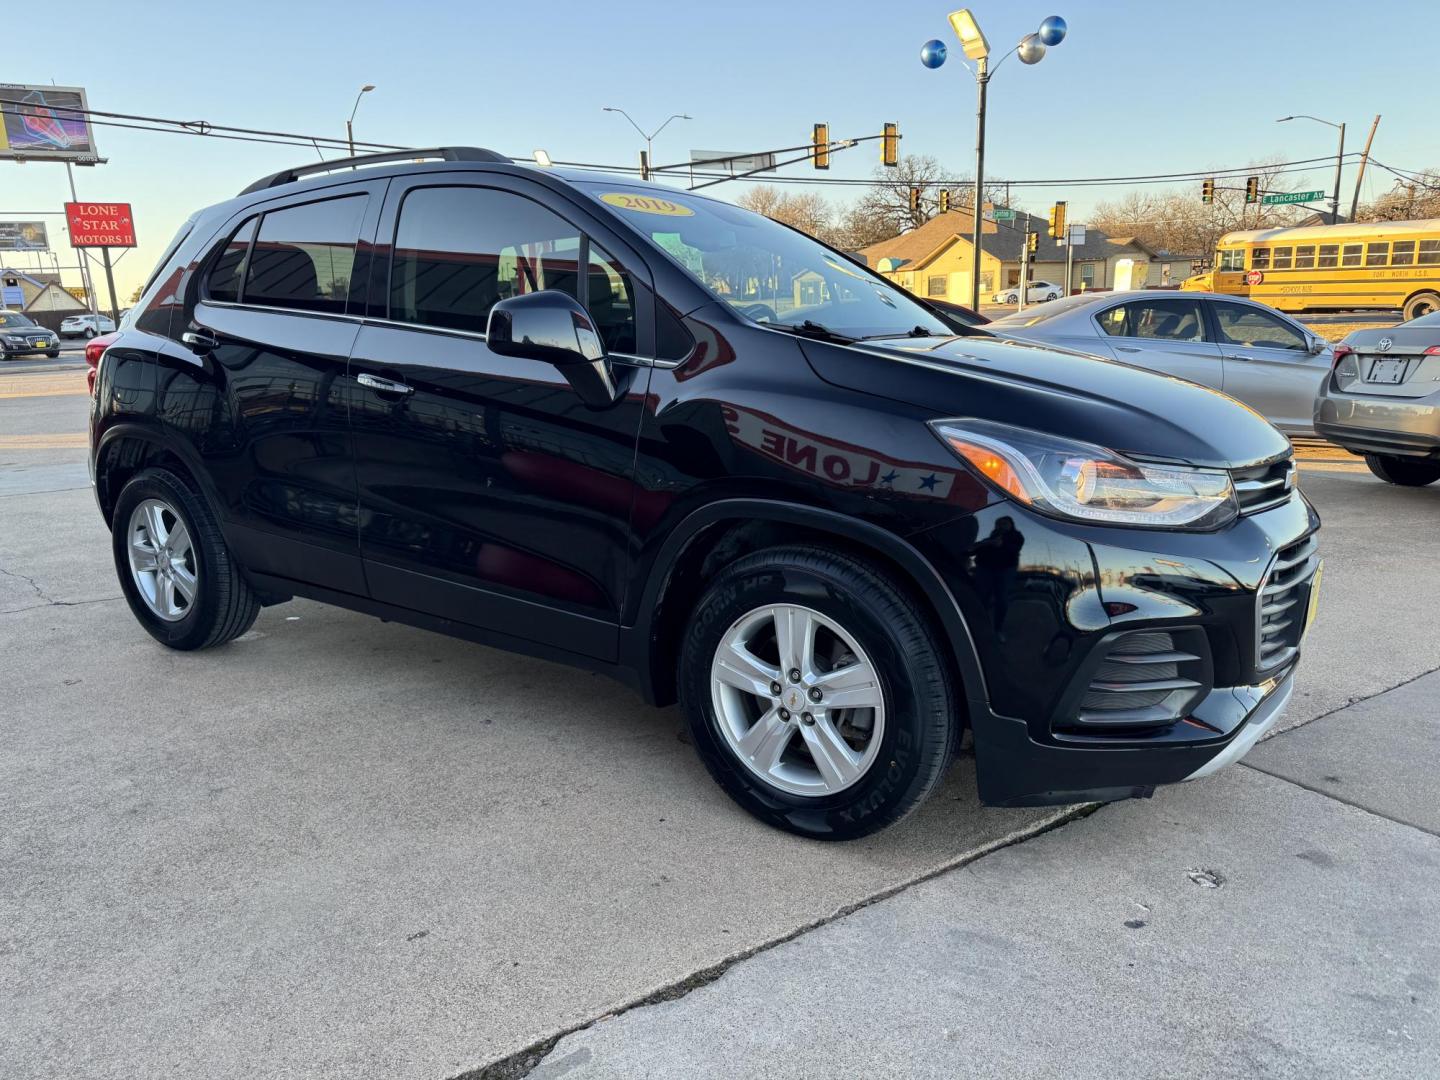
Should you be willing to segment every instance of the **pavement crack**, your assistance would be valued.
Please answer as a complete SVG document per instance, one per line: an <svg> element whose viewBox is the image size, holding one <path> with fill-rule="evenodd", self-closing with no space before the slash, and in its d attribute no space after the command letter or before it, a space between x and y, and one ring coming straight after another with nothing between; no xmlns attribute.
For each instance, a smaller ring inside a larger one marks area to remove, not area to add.
<svg viewBox="0 0 1440 1080"><path fill-rule="evenodd" d="M569 1027L502 1058L475 1069L455 1075L449 1080L520 1080L541 1064L563 1038L634 1009L676 1000L719 979L733 966L798 938L810 932L942 875L968 866L1003 849L1015 846L1089 816L1106 804L1086 803L1064 809L1033 827L1006 835L950 860L921 874L839 908L830 914L808 922L786 933L730 956L647 994L615 1007L601 1015Z"/></svg>
<svg viewBox="0 0 1440 1080"><path fill-rule="evenodd" d="M38 581L33 577L0 567L0 575L25 583L42 603L9 610L0 614L15 614L22 611L27 611L46 606L72 607L111 601L121 597L106 597L75 601L67 601L56 599L48 594Z"/></svg>
<svg viewBox="0 0 1440 1080"><path fill-rule="evenodd" d="M1326 719L1355 705L1383 695L1417 680L1440 671L1440 667L1433 667L1402 680L1394 685L1377 691L1348 698L1345 702L1319 715L1295 723L1275 731L1261 740L1262 743L1300 729L1320 720Z"/></svg>
<svg viewBox="0 0 1440 1080"><path fill-rule="evenodd" d="M1330 791L1247 761L1240 761L1241 766L1350 807L1366 814L1440 838L1440 832L1424 825L1388 814Z"/></svg>

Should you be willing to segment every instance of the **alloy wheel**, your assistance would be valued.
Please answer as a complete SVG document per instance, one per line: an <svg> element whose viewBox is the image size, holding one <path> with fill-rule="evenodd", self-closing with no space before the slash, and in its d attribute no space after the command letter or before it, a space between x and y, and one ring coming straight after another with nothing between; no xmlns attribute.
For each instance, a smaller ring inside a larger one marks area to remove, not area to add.
<svg viewBox="0 0 1440 1080"><path fill-rule="evenodd" d="M805 796L829 796L853 786L868 772L878 754L884 733L885 705L877 670L851 633L830 617L798 605L769 605L749 611L730 627L719 642L711 667L712 701L721 734L742 765L767 783L787 793Z"/></svg>
<svg viewBox="0 0 1440 1080"><path fill-rule="evenodd" d="M193 543L188 529L173 507L158 499L150 498L139 503L131 513L127 531L129 563L134 583L141 597L151 612L166 622L177 622L191 611L198 595L198 570Z"/></svg>

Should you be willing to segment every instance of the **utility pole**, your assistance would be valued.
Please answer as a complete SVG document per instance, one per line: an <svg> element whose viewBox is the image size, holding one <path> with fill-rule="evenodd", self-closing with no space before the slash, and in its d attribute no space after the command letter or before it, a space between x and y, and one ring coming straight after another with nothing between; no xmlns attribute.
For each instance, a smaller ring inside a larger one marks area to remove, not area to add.
<svg viewBox="0 0 1440 1080"><path fill-rule="evenodd" d="M1339 144L1337 155L1334 188L1331 205L1332 213L1332 224L1339 224L1339 201L1343 167L1344 147L1346 126L1343 121L1339 126Z"/></svg>
<svg viewBox="0 0 1440 1080"><path fill-rule="evenodd" d="M1374 136L1381 118L1377 113L1372 123L1359 163L1355 183L1350 212L1350 220L1354 222L1358 209L1358 202L1361 190L1361 186Z"/></svg>
<svg viewBox="0 0 1440 1080"><path fill-rule="evenodd" d="M1031 258L1030 249L1030 218L1026 213L1024 235L1022 241L1020 265L1020 275L1018 304L1017 311L1023 311L1028 296L1029 266Z"/></svg>

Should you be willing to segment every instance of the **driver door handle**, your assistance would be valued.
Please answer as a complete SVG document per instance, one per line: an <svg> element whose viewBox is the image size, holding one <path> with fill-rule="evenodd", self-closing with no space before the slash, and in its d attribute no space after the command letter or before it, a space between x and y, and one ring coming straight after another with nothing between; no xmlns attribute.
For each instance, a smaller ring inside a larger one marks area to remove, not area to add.
<svg viewBox="0 0 1440 1080"><path fill-rule="evenodd" d="M1134 347L1117 345L1115 347L1118 351L1130 353L1139 353L1143 351L1140 347Z"/></svg>
<svg viewBox="0 0 1440 1080"><path fill-rule="evenodd" d="M1253 357L1248 355L1232 354L1227 354L1225 359L1248 362L1253 361Z"/></svg>
<svg viewBox="0 0 1440 1080"><path fill-rule="evenodd" d="M361 385L380 393L407 395L413 393L413 388L405 384L383 378L367 373L362 373L357 376L357 382Z"/></svg>

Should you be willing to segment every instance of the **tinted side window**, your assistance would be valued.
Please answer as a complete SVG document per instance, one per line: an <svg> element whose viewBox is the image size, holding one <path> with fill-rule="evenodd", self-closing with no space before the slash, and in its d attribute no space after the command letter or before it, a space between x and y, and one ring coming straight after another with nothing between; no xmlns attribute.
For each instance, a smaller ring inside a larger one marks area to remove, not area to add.
<svg viewBox="0 0 1440 1080"><path fill-rule="evenodd" d="M1130 302L1108 310L1100 315L1097 320L1107 334L1114 336L1194 341L1203 341L1204 333L1199 301L1179 298L1157 298Z"/></svg>
<svg viewBox="0 0 1440 1080"><path fill-rule="evenodd" d="M500 299L545 289L560 290L578 299L580 235L575 227L528 198L499 190L473 187L437 187L412 190L403 200L397 224L390 281L390 319L484 334L490 309ZM596 273L605 278L604 270L591 264Z"/></svg>
<svg viewBox="0 0 1440 1080"><path fill-rule="evenodd" d="M355 247L367 197L360 195L294 206L264 214L249 261L243 292L245 303L344 314L354 261Z"/></svg>
<svg viewBox="0 0 1440 1080"><path fill-rule="evenodd" d="M607 351L633 354L636 350L634 291L629 277L617 262L597 245L591 244L589 250L588 294L584 299Z"/></svg>
<svg viewBox="0 0 1440 1080"><path fill-rule="evenodd" d="M1307 343L1303 334L1290 324L1263 310L1243 305L1224 302L1214 302L1214 309L1222 341L1230 344L1306 351Z"/></svg>
<svg viewBox="0 0 1440 1080"><path fill-rule="evenodd" d="M212 267L207 282L207 294L211 299L224 302L236 302L239 298L241 282L244 278L251 241L255 233L256 218L251 218L242 224L226 244L223 251Z"/></svg>

